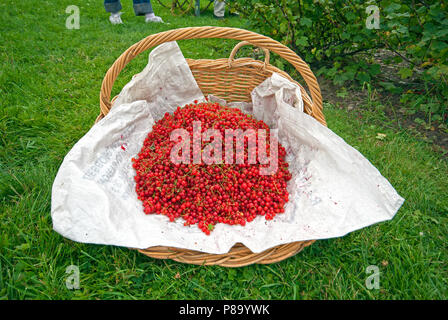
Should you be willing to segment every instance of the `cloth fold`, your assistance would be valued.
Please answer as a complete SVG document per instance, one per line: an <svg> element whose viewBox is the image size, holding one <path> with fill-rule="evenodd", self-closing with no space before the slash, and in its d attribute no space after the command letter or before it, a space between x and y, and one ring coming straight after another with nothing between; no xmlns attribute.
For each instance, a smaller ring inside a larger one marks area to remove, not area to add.
<svg viewBox="0 0 448 320"><path fill-rule="evenodd" d="M273 220L267 221L261 216L243 226L217 225L209 237L195 226L185 227L181 218L172 223L163 215L145 215L141 203L137 198L131 158L136 156L153 124L166 113L195 100L205 100L176 42L161 44L150 53L148 65L125 86L108 114L77 142L64 159L53 184L51 212L54 230L65 237L80 242L143 248L160 245L169 246L211 253L226 253L237 242L242 243L254 252L260 252L272 247L289 242L340 237L350 232L393 217L404 201L391 185L369 161L341 138L303 111L303 103L299 88L295 84L275 73L252 91L252 103L235 103L231 104L278 130L279 141L285 148L292 178L288 185L290 200L285 207L285 213L277 215Z"/></svg>

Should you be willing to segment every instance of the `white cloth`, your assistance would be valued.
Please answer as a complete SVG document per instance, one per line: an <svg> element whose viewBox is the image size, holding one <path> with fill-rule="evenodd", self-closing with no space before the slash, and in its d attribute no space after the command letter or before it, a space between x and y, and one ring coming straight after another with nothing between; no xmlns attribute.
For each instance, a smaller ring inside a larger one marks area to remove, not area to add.
<svg viewBox="0 0 448 320"><path fill-rule="evenodd" d="M224 17L225 13L225 8L226 4L224 1L216 0L214 2L214 15L218 17Z"/></svg>
<svg viewBox="0 0 448 320"><path fill-rule="evenodd" d="M146 216L135 192L134 171L130 160L138 153L147 134L156 120L160 119L165 112L172 112L177 106L204 99L182 54L176 43L164 43L151 52L148 65L125 86L108 114L77 142L64 159L53 184L51 211L54 230L67 238L80 242L143 248L160 245L169 246L212 253L225 253L237 242L242 243L254 252L260 252L274 246L295 241L340 237L350 232L393 217L404 201L389 183L368 160L329 129L323 126L313 118L302 112L303 105L298 87L276 73L252 91L252 103L239 103L234 104L255 117L278 127L280 143L286 148L292 178L288 185L290 200L285 207L285 213L277 215L272 221L266 221L261 215L245 226L216 225L210 236L205 235L197 226L185 227L181 218L171 223L166 216L151 214Z"/></svg>

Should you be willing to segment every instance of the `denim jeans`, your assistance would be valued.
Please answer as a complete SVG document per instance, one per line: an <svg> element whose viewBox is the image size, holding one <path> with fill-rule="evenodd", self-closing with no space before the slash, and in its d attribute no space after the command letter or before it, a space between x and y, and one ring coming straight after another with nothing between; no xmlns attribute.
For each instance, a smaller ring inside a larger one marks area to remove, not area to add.
<svg viewBox="0 0 448 320"><path fill-rule="evenodd" d="M133 0L133 5L134 11L136 15L144 15L148 13L153 13L153 11L150 0ZM105 10L108 12L115 13L119 12L122 8L122 6L120 2L120 0L105 0L104 3Z"/></svg>

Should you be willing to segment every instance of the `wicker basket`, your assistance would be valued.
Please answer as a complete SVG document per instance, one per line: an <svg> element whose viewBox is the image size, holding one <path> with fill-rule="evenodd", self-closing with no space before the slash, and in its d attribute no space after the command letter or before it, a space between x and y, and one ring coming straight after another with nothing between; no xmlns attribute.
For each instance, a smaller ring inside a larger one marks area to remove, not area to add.
<svg viewBox="0 0 448 320"><path fill-rule="evenodd" d="M113 84L120 72L132 59L145 50L166 42L188 39L211 38L219 38L241 40L232 51L229 57L215 60L205 59L196 60L186 59L197 82L204 95L212 94L228 101L251 101L251 91L274 72L276 72L300 86L304 102L304 111L326 126L326 124L322 110L322 100L319 86L315 77L307 64L290 49L278 42L268 37L249 31L235 28L213 27L189 27L158 33L147 37L130 47L118 58L107 72L103 81L100 94L100 107L101 111L96 121L102 119L109 111L111 107L110 95ZM145 249L139 251L147 256L160 259L172 259L179 262L202 265L219 265L227 267L239 267L256 263L265 264L281 261L296 254L305 247L312 244L314 240L289 243L277 246L259 253L253 253L246 247L238 242L227 254L211 254L178 248L158 246ZM270 50L289 62L298 70L308 86L311 98L301 85L295 81L285 72L269 64L269 54ZM239 47L249 44L259 47L265 51L265 61L263 62L248 58L233 59Z"/></svg>

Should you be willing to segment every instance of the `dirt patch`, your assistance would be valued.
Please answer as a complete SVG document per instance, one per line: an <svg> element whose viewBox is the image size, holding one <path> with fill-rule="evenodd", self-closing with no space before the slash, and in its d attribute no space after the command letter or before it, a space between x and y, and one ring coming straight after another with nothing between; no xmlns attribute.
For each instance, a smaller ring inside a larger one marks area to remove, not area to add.
<svg viewBox="0 0 448 320"><path fill-rule="evenodd" d="M396 128L406 129L417 137L433 145L433 150L443 155L448 159L448 134L445 128L438 123L434 123L431 127L427 128L414 122L416 117L424 118L424 115L420 114L409 115L405 113L405 109L401 104L398 95L391 94L377 91L374 96L374 102L393 107L384 109L385 114L389 117ZM332 82L322 77L318 77L318 81L321 89L323 100L332 104L339 108L361 113L369 98L367 90L358 89L346 87L346 93L340 94L343 90L342 87L334 85Z"/></svg>

